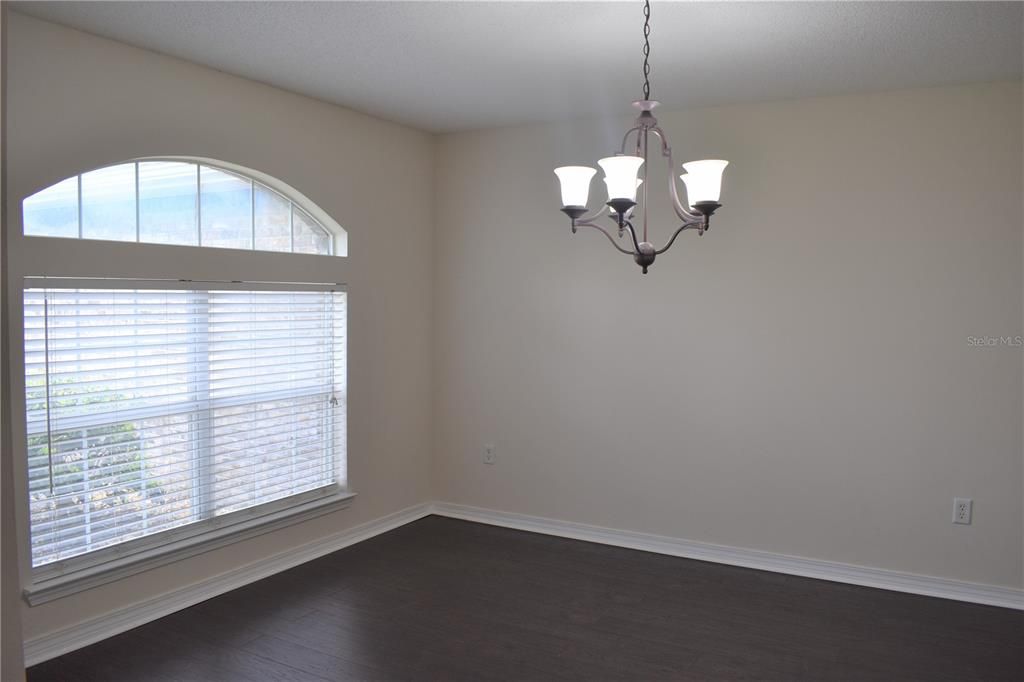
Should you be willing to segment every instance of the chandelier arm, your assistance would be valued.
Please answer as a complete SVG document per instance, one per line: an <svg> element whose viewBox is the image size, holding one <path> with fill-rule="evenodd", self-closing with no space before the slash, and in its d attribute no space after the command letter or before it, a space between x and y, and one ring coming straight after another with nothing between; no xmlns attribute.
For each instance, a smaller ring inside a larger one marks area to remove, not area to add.
<svg viewBox="0 0 1024 682"><path fill-rule="evenodd" d="M671 157L671 149L668 144L667 137L663 130L657 125L653 125L648 129L655 135L656 135L661 142L661 150L663 156Z"/></svg>
<svg viewBox="0 0 1024 682"><path fill-rule="evenodd" d="M678 236L683 231L690 229L700 229L700 225L693 223L685 223L678 228L677 228L664 247L655 251L655 255L659 255L667 251L671 247Z"/></svg>
<svg viewBox="0 0 1024 682"><path fill-rule="evenodd" d="M640 126L635 126L630 129L624 134L621 147L621 153L624 154L626 153L627 144L629 139L629 136L636 132L640 131Z"/></svg>
<svg viewBox="0 0 1024 682"><path fill-rule="evenodd" d="M646 129L638 134L638 149L642 145L642 157L645 162L641 169L643 176L643 183L640 189L642 196L642 203L643 207L642 218L642 233L644 242L648 242L648 192L649 188L648 175L649 165L646 161L648 157L649 129Z"/></svg>
<svg viewBox="0 0 1024 682"><path fill-rule="evenodd" d="M603 233L614 247L621 252L628 255L635 255L635 252L626 249L621 246L605 228L595 224L587 222L577 222L575 227L587 227L595 229Z"/></svg>
<svg viewBox="0 0 1024 682"><path fill-rule="evenodd" d="M667 136L659 126L655 126L650 129L662 142L662 155L667 158L669 173L670 196L673 207L678 217L686 223L701 222L702 218L700 215L689 211L682 203L679 197L671 148L668 143Z"/></svg>

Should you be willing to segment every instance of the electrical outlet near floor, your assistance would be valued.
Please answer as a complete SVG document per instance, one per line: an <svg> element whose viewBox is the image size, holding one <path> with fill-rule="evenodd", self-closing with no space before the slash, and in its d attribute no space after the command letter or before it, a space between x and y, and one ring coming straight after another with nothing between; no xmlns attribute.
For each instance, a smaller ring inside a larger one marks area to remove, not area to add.
<svg viewBox="0 0 1024 682"><path fill-rule="evenodd" d="M485 444L483 451L483 463L489 465L494 465L496 462L496 447L492 444Z"/></svg>
<svg viewBox="0 0 1024 682"><path fill-rule="evenodd" d="M973 502L971 498L954 498L953 523L967 525L971 524Z"/></svg>

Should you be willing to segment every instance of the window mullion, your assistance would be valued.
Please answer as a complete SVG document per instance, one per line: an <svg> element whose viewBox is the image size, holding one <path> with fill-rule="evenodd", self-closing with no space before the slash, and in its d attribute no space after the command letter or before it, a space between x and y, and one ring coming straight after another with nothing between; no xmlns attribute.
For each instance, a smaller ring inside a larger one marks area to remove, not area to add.
<svg viewBox="0 0 1024 682"><path fill-rule="evenodd" d="M256 231L255 227L256 211L255 207L256 189L256 185L254 180L250 179L250 212L251 234L251 249L256 251Z"/></svg>
<svg viewBox="0 0 1024 682"><path fill-rule="evenodd" d="M197 245L203 247L202 228L202 205L201 196L202 190L201 165L196 165L196 185L195 206Z"/></svg>
<svg viewBox="0 0 1024 682"><path fill-rule="evenodd" d="M197 521L213 517L214 507L212 484L212 469L213 411L211 403L209 368L209 292L196 290L193 294L194 311L189 343L193 354L193 398L196 408L193 414L191 434L193 461L192 499Z"/></svg>
<svg viewBox="0 0 1024 682"><path fill-rule="evenodd" d="M294 209L294 204L289 201L289 209L288 213L289 217L289 224L290 244L289 251L294 253L295 249Z"/></svg>
<svg viewBox="0 0 1024 682"><path fill-rule="evenodd" d="M337 388L334 383L333 348L325 348L325 357L327 361L324 371L329 378L330 394L323 397L327 402L323 415L322 426L324 435L321 462L322 476L334 479L334 461L333 453L335 409L338 403L336 393ZM329 329L333 332L333 295L328 293L323 295L323 303L321 323L325 329Z"/></svg>
<svg viewBox="0 0 1024 682"><path fill-rule="evenodd" d="M82 218L83 214L82 207L82 176L78 174L77 179L77 203L76 201L77 216L78 238L83 239L83 225Z"/></svg>
<svg viewBox="0 0 1024 682"><path fill-rule="evenodd" d="M141 211L139 185L139 162L134 162L135 188L135 201L136 213L135 217L136 233L136 243L141 242Z"/></svg>

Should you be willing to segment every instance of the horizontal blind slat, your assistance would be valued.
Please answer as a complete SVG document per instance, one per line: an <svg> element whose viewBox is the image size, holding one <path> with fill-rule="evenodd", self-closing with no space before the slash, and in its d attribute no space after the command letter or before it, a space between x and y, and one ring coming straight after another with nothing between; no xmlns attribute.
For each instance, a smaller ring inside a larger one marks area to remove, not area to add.
<svg viewBox="0 0 1024 682"><path fill-rule="evenodd" d="M95 481L104 476L115 476L135 471L132 467L145 467L146 474L168 476L183 471L188 471L188 467L177 462L166 462L170 458L186 459L193 464L201 464L239 454L248 448L258 447L267 449L275 445L286 445L292 449L299 449L309 444L323 445L324 439L320 433L309 433L304 436L272 435L240 441L239 448L220 447L214 456L195 456L198 451L193 447L178 449L162 449L159 455L144 456L131 462L111 463L88 469L89 474ZM52 479L55 491L85 475L80 470L58 472L59 463L54 469ZM91 450L76 450L75 453L87 458L115 457L131 452L127 449L120 453L109 453L110 447L98 447ZM39 466L29 470L30 490L33 483L43 482L50 485L50 466ZM204 445L213 445L214 437L202 438ZM273 457L279 450L267 450L263 457ZM130 442L124 446L130 446L136 443ZM225 436L216 436L223 440Z"/></svg>
<svg viewBox="0 0 1024 682"><path fill-rule="evenodd" d="M292 394L283 394L275 398L273 394L260 396L261 400L258 404L250 401L226 401L222 402L206 401L195 407L190 403L186 405L186 409L176 412L142 412L138 413L126 411L113 415L116 419L86 423L81 425L69 426L62 425L60 429L51 429L63 433L67 433L89 429L99 429L130 421L144 420L153 416L180 417L189 416L194 424L201 428L212 417L202 413L210 409L239 409L247 407L254 409L259 405L272 404L272 406L264 408L252 419L268 417L262 412L271 412L279 418L292 418L301 414L310 414L318 410L327 410L332 396L337 400L340 405L344 403L344 393L339 391L333 393L319 392ZM45 427L29 433L30 437L46 434ZM243 414L234 419L237 424L251 419ZM223 425L232 425L232 420L218 417ZM68 417L67 422L74 421Z"/></svg>
<svg viewBox="0 0 1024 682"><path fill-rule="evenodd" d="M193 444L179 449L163 448L158 454L144 455L130 462L104 464L97 467L88 469L89 475L96 479L104 475L114 475L134 466L145 467L148 473L163 473L169 475L185 469L185 465L166 461L173 458L182 459L194 464L200 464L242 453L248 448L265 448L264 457L273 456L276 451L268 449L275 445L286 445L290 448L300 448L310 443L324 444L323 434L307 429L303 436L272 434L268 434L261 437L235 440L238 447L219 446L215 455L197 455L217 441L231 442L231 436L218 435L200 438L199 450ZM124 447L120 453L111 451L110 446L99 446L91 449L75 449L73 454L88 458L100 459L104 457L114 458L126 454L135 454L130 448L138 442L130 441L122 444ZM83 470L58 471L58 464L52 468L54 489L59 489L62 481L72 480L81 475ZM50 482L51 467L47 466L38 466L29 470L29 484L40 481ZM58 453L54 459L59 459L62 453Z"/></svg>
<svg viewBox="0 0 1024 682"><path fill-rule="evenodd" d="M323 480L325 484L329 482L329 472L319 465L308 463L289 471L265 470L247 477L235 476L219 481L217 485L229 491L217 498L218 506L227 506L240 496L250 496L250 486L255 494L257 484L261 495L264 486L284 483L289 485L294 481ZM81 517L88 512L68 506L69 501L74 504L74 498L69 497L61 499L50 498L32 501L31 508L34 515L45 518L46 516L57 517L64 511L64 517L47 521L41 520L32 527L39 532L32 534L36 540L46 539L46 533L70 532L80 528L84 525ZM94 515L100 514L104 519L120 514L146 514L144 507L128 510L122 503L107 507L95 509L87 513ZM140 499L141 502L157 503L165 499L174 500L174 495L161 495ZM175 493L181 493L180 500L191 500L191 490L182 487ZM234 485L241 480L250 485L243 486ZM111 498L102 498L97 501L104 501ZM157 509L157 514L166 512Z"/></svg>

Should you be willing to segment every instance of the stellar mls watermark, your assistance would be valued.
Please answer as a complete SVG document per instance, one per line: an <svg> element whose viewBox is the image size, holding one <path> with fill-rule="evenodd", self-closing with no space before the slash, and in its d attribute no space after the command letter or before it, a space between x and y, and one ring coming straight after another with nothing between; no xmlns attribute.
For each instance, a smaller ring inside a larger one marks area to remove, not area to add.
<svg viewBox="0 0 1024 682"><path fill-rule="evenodd" d="M990 348L997 347L1024 348L1024 335L1008 336L967 336L968 347Z"/></svg>

